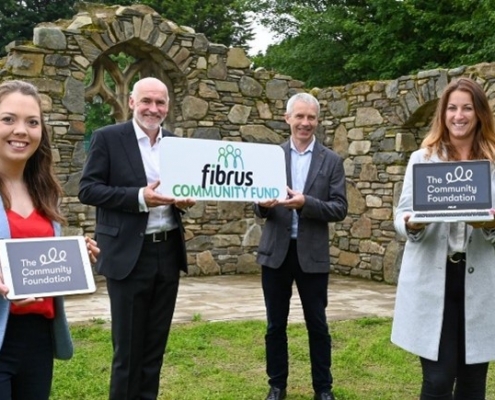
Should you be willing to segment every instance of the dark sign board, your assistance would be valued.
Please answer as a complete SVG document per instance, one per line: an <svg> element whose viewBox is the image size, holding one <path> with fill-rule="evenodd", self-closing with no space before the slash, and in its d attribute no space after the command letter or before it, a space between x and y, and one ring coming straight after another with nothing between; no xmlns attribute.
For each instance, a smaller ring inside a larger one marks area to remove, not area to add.
<svg viewBox="0 0 495 400"><path fill-rule="evenodd" d="M4 281L9 288L8 299L19 299L31 297L43 297L73 294L90 293L96 290L92 269L84 238L78 236L68 237L34 238L24 239L6 239L0 241L0 260Z"/></svg>
<svg viewBox="0 0 495 400"><path fill-rule="evenodd" d="M419 163L413 165L413 211L452 210L482 210L492 208L491 185L491 170L489 161L481 160L479 161L447 162L437 163Z"/></svg>

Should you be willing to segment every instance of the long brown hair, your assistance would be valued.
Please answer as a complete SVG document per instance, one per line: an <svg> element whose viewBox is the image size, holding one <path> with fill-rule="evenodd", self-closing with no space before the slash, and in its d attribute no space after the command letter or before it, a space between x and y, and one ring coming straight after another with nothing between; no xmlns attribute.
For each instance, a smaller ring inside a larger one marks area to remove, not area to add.
<svg viewBox="0 0 495 400"><path fill-rule="evenodd" d="M458 160L459 156L457 151L451 142L445 118L449 98L452 92L457 91L461 91L469 93L472 99L477 120L478 119L471 151L470 159L488 159L494 163L495 157L495 126L493 114L486 95L481 86L471 79L467 78L460 78L447 85L439 100L430 130L424 139L421 147L426 148L428 158L435 152L442 160Z"/></svg>
<svg viewBox="0 0 495 400"><path fill-rule="evenodd" d="M60 212L59 207L59 201L63 194L61 186L53 170L53 160L51 146L47 128L45 123L42 109L40 96L36 87L29 83L17 80L12 80L0 83L0 104L9 95L17 92L23 95L33 97L39 105L42 133L39 146L27 162L23 173L23 177L34 206L39 212L47 217L51 220L63 223L65 219ZM0 172L0 194L2 197L5 209L11 209L11 200L10 195L7 190L3 179Z"/></svg>

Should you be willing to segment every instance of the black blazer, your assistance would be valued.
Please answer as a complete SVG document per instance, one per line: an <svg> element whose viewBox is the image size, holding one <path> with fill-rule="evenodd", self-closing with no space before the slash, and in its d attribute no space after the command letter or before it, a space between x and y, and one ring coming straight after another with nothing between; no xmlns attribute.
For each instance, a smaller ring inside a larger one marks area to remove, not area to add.
<svg viewBox="0 0 495 400"><path fill-rule="evenodd" d="M124 123L104 127L95 131L92 136L89 151L80 182L79 191L79 200L84 204L96 206L96 217L95 238L101 251L96 266L98 273L113 279L124 279L132 270L135 266L142 247L149 213L139 211L138 193L140 188L147 186L147 180L132 120ZM172 210L178 224L182 239L182 246L179 250L183 258L181 269L187 273L187 262L183 227L180 210L172 205ZM163 136L174 136L171 132L163 131Z"/></svg>

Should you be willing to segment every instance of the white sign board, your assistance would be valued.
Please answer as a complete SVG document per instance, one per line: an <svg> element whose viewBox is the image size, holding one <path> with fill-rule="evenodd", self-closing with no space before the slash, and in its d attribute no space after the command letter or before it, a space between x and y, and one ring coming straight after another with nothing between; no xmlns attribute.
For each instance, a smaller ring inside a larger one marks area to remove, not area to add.
<svg viewBox="0 0 495 400"><path fill-rule="evenodd" d="M287 192L287 183L284 152L280 146L276 145L173 137L163 137L159 143L160 161L160 183L159 192L165 195L180 198L192 198L198 200L237 201L261 201L273 199L285 199Z"/></svg>

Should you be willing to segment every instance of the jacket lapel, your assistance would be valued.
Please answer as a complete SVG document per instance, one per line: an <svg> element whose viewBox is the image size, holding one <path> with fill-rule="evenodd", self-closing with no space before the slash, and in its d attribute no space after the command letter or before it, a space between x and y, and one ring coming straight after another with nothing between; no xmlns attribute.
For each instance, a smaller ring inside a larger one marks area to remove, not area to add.
<svg viewBox="0 0 495 400"><path fill-rule="evenodd" d="M322 166L325 156L324 148L317 140L314 145L312 157L308 174L303 192L304 193L308 193L318 174Z"/></svg>
<svg viewBox="0 0 495 400"><path fill-rule="evenodd" d="M120 136L121 143L125 153L128 161L135 174L136 178L140 185L147 186L147 180L141 155L138 142L136 136L131 120L123 124L122 129Z"/></svg>
<svg viewBox="0 0 495 400"><path fill-rule="evenodd" d="M292 188L291 166L291 155L290 144L290 140L281 145L284 151L285 155L286 170L287 184L289 188Z"/></svg>

